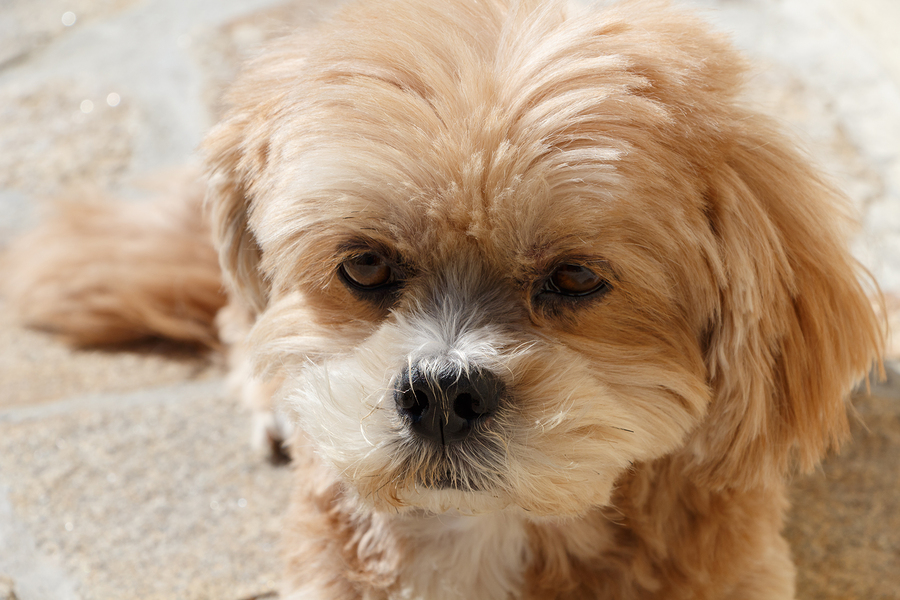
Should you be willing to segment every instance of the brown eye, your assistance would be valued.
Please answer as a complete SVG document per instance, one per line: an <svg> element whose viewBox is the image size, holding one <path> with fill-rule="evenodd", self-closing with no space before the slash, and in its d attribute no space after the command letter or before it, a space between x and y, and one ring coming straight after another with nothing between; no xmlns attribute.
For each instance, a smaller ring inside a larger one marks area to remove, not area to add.
<svg viewBox="0 0 900 600"><path fill-rule="evenodd" d="M339 266L339 272L348 284L362 290L372 290L386 286L394 282L394 272L390 264L381 256L373 252L367 252L346 260Z"/></svg>
<svg viewBox="0 0 900 600"><path fill-rule="evenodd" d="M545 283L543 291L566 296L586 296L608 289L608 282L589 268L582 265L572 264L562 264L555 269Z"/></svg>

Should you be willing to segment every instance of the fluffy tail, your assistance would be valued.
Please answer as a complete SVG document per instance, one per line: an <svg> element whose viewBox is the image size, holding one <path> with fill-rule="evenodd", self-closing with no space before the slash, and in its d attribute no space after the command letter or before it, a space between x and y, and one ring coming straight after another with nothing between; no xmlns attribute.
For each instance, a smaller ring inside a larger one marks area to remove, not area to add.
<svg viewBox="0 0 900 600"><path fill-rule="evenodd" d="M158 337L213 347L219 346L214 318L226 301L218 261L203 214L201 183L195 181L180 185L177 192L153 202L124 202L93 195L59 201L52 216L36 229L13 242L4 259L6 296L12 309L26 325L56 332L75 345L114 344Z"/></svg>

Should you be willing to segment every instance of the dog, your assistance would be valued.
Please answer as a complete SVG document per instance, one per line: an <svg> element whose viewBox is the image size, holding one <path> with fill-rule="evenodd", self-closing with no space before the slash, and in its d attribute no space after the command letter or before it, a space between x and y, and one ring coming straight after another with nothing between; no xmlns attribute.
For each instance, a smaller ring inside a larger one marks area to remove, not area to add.
<svg viewBox="0 0 900 600"><path fill-rule="evenodd" d="M551 0L383 0L351 4L313 36L286 37L251 62L228 93L228 110L203 143L207 213L200 212L200 195L143 206L74 204L13 249L12 298L25 322L62 332L76 342L107 343L153 334L228 347L236 385L257 414L260 441L276 448L289 436L296 488L286 522L284 599L793 599L795 571L781 530L787 505L784 481L794 469L809 470L848 434L846 394L878 361L884 331L868 296L878 292L846 248L850 226L843 197L775 124L739 99L746 66L725 38L664 3L633 1L583 13ZM275 395L289 408L290 424L272 416Z"/></svg>

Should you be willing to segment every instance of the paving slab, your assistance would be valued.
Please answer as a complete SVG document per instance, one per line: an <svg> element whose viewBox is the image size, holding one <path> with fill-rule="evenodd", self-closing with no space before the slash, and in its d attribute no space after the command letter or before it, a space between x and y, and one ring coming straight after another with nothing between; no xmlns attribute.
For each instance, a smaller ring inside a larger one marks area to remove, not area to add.
<svg viewBox="0 0 900 600"><path fill-rule="evenodd" d="M130 393L108 393L71 397L56 403L0 410L0 551L0 572L12 578L19 598L141 598L242 599L273 591L279 576L278 539L281 512L286 505L289 488L289 469L269 466L250 450L246 415L224 393L222 379L149 388Z"/></svg>
<svg viewBox="0 0 900 600"><path fill-rule="evenodd" d="M0 600L207 598L235 600L272 596L279 575L278 534L290 483L289 472L261 461L248 447L248 416L225 391L220 360L159 344L117 350L72 350L48 335L18 328L0 300ZM0 5L0 250L10 238L35 223L45 198L82 184L100 185L131 201L145 194L136 181L191 161L197 144L218 113L220 93L245 57L270 38L292 28L309 28L341 2L334 0L1 0ZM674 0L699 9L744 48L759 66L748 87L753 98L781 117L848 192L862 218L855 250L889 294L890 319L900 325L900 41L900 4L893 0ZM798 597L804 600L868 600L900 596L900 380L895 376L868 396L855 399L859 418L843 454L829 458L815 474L795 478L787 533L798 565ZM900 358L900 338L892 355Z"/></svg>
<svg viewBox="0 0 900 600"><path fill-rule="evenodd" d="M852 423L852 440L847 443L840 454L828 458L815 474L795 477L791 491L792 508L785 534L791 544L798 570L798 598L808 600L895 600L900 597L900 375L892 370L889 381L877 386L871 395L857 397L853 402L858 416Z"/></svg>

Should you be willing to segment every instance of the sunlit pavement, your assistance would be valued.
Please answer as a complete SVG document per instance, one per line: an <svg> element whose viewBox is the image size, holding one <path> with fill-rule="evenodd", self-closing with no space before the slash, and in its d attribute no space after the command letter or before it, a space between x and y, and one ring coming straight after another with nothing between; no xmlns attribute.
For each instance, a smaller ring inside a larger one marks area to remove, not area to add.
<svg viewBox="0 0 900 600"><path fill-rule="evenodd" d="M279 519L288 497L289 469L269 466L248 449L247 416L225 392L219 361L163 346L145 346L124 352L70 350L46 334L16 328L0 300L0 600L206 598L239 600L273 595L279 575L278 543ZM214 121L221 87L234 76L239 61L276 32L310 25L333 8L335 1L281 3L271 0L6 0L0 3L0 246L36 221L43 199L90 182L132 201L144 195L140 181L189 162L204 132ZM754 58L759 70L749 81L750 96L786 121L847 191L863 218L855 249L888 292L895 319L900 312L900 63L895 31L900 26L900 4L890 0L686 0L680 3L699 8ZM900 578L900 380L892 378L855 400L859 418L853 426L854 440L813 475L795 477L788 532L798 565L798 597L811 600L898 598Z"/></svg>

